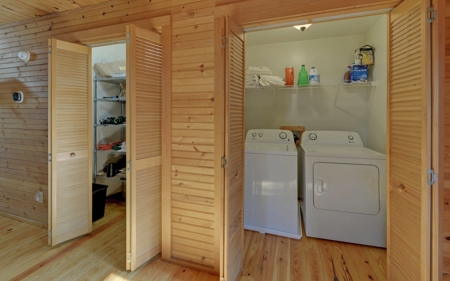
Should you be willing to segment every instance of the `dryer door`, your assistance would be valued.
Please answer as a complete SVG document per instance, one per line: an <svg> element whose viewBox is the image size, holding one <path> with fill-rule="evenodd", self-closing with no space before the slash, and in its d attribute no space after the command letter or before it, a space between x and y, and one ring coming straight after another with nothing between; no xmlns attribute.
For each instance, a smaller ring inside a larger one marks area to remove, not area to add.
<svg viewBox="0 0 450 281"><path fill-rule="evenodd" d="M380 173L378 167L373 165L338 163L324 163L318 162L313 165L314 187L314 204L315 208L325 210L355 213L362 214L375 215L380 212Z"/></svg>

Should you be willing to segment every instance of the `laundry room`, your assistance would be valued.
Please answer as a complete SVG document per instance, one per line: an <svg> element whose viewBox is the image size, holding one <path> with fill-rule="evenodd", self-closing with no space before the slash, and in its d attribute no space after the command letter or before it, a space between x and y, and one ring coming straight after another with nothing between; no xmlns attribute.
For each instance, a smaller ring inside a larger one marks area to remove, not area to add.
<svg viewBox="0 0 450 281"><path fill-rule="evenodd" d="M377 15L350 19L328 18L320 19L310 23L294 23L289 27L250 28L246 30L245 61L246 76L245 105L245 181L244 228L252 231L303 240L305 236L382 248L386 248L386 174L387 60L387 15Z"/></svg>
<svg viewBox="0 0 450 281"><path fill-rule="evenodd" d="M246 50L245 57L247 73L251 74L259 72L249 72L249 67L263 67L269 70L264 75L277 76L284 80L286 67L293 67L294 79L294 86L263 86L252 84L248 79L252 75L247 75L245 98L245 130L256 129L280 129L280 126L304 126L306 130L333 130L358 132L365 146L381 153L386 153L386 104L387 82L387 15L373 16L339 20L326 19L326 22L313 23L304 31L298 30L292 26L266 30L246 30ZM355 50L366 45L373 47L374 57L374 64L368 67L368 83L344 83L344 74L355 61ZM320 77L320 84L297 87L299 75L303 64L307 72L314 66Z"/></svg>

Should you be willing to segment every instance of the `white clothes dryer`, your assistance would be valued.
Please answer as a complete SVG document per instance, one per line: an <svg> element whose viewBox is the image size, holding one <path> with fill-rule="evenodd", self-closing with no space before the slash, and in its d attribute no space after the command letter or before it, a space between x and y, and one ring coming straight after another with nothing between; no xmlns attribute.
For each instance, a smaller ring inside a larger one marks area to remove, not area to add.
<svg viewBox="0 0 450 281"><path fill-rule="evenodd" d="M353 132L331 131L305 131L301 143L301 175L303 200L301 204L306 236L380 247L386 247L386 156L364 147L359 134Z"/></svg>
<svg viewBox="0 0 450 281"><path fill-rule="evenodd" d="M250 230L282 236L296 239L300 239L302 235L300 217L300 210L297 198L298 196L298 187L297 183L298 173L297 167L298 163L298 153L294 141L293 135L291 131L283 130L256 129L248 131L245 144L245 175L244 224L244 228Z"/></svg>

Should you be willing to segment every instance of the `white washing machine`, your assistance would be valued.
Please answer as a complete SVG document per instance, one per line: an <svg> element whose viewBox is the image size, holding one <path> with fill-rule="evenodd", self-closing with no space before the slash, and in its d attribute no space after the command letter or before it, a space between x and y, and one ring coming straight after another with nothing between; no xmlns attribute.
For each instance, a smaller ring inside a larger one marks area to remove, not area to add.
<svg viewBox="0 0 450 281"><path fill-rule="evenodd" d="M364 147L359 134L353 132L331 131L306 131L303 135L301 143L301 175L303 200L301 204L306 236L380 247L386 247L386 156Z"/></svg>
<svg viewBox="0 0 450 281"><path fill-rule="evenodd" d="M248 131L245 144L245 183L244 218L244 228L250 230L282 236L296 239L300 239L302 235L300 217L300 210L297 198L298 194L297 178L298 176L298 153L294 141L293 135L291 131L283 130L255 129Z"/></svg>

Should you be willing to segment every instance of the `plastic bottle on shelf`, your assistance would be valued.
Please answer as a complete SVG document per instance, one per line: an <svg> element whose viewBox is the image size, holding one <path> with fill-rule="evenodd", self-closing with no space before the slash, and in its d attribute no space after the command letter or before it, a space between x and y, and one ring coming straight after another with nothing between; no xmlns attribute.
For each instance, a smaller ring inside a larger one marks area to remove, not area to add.
<svg viewBox="0 0 450 281"><path fill-rule="evenodd" d="M346 72L344 73L343 82L346 83L350 83L351 81L351 66L348 66L348 68Z"/></svg>
<svg viewBox="0 0 450 281"><path fill-rule="evenodd" d="M317 70L313 65L309 73L309 84L314 85L316 85L320 83L320 76Z"/></svg>
<svg viewBox="0 0 450 281"><path fill-rule="evenodd" d="M350 75L351 73L350 78L351 82L353 82L354 81L353 76L355 63L352 63L351 70Z"/></svg>
<svg viewBox="0 0 450 281"><path fill-rule="evenodd" d="M309 83L309 79L308 74L305 68L305 65L302 65L301 71L299 72L299 76L298 85L308 85Z"/></svg>
<svg viewBox="0 0 450 281"><path fill-rule="evenodd" d="M291 66L289 66L285 68L285 85L290 86L292 86L294 83L294 68Z"/></svg>

